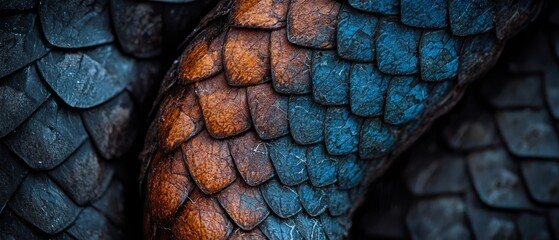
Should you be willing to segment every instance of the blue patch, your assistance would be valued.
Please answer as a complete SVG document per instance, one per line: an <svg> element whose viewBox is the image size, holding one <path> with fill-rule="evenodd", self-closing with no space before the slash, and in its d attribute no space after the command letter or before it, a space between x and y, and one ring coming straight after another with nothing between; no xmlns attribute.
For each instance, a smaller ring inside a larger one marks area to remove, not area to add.
<svg viewBox="0 0 559 240"><path fill-rule="evenodd" d="M309 215L313 216L317 216L323 213L327 208L327 200L326 193L324 189L318 188L313 187L308 184L300 184L298 190L298 191L302 205Z"/></svg>
<svg viewBox="0 0 559 240"><path fill-rule="evenodd" d="M284 184L290 186L296 185L301 183L308 179L306 167L306 147L297 144L288 136L277 139L271 142L270 151L270 157L280 180Z"/></svg>
<svg viewBox="0 0 559 240"><path fill-rule="evenodd" d="M299 240L303 240L302 236L301 236L297 230L295 230L296 225L293 219L281 219L275 216L271 215L259 225L259 227L263 234L269 239L282 239Z"/></svg>
<svg viewBox="0 0 559 240"><path fill-rule="evenodd" d="M355 64L351 66L350 81L350 104L352 112L357 115L366 117L382 115L385 101L387 88L390 81L391 76L382 73L372 64Z"/></svg>
<svg viewBox="0 0 559 240"><path fill-rule="evenodd" d="M308 96L291 96L289 99L289 107L288 114L290 131L295 141L300 144L311 144L319 142L323 140L323 128L325 108L316 103Z"/></svg>
<svg viewBox="0 0 559 240"><path fill-rule="evenodd" d="M283 218L288 218L300 212L302 209L298 194L295 189L288 186L283 185L278 181L273 179L262 185L261 185L260 189L265 200L274 213Z"/></svg>
<svg viewBox="0 0 559 240"><path fill-rule="evenodd" d="M329 239L344 239L347 237L348 233L348 228L349 230L351 220L346 217L348 216L337 217L333 217L326 215L328 214L325 214L321 215L320 220Z"/></svg>
<svg viewBox="0 0 559 240"><path fill-rule="evenodd" d="M318 239L322 240L323 239L327 239L323 226L319 219L320 218L309 217L306 213L301 213L296 216L295 221L297 225L297 229L304 239L311 240Z"/></svg>
<svg viewBox="0 0 559 240"><path fill-rule="evenodd" d="M383 123L381 119L368 119L364 121L362 126L360 138L359 153L361 158L368 159L376 158L384 156L390 152L394 146L398 138L396 132L388 125Z"/></svg>
<svg viewBox="0 0 559 240"><path fill-rule="evenodd" d="M401 0L401 21L405 24L411 26L423 28L442 28L446 27L448 23L447 16L447 0Z"/></svg>
<svg viewBox="0 0 559 240"><path fill-rule="evenodd" d="M349 0L349 4L355 8L365 11L376 13L379 13L389 15L395 15L399 13L399 1L397 0Z"/></svg>
<svg viewBox="0 0 559 240"><path fill-rule="evenodd" d="M378 19L375 15L360 12L346 5L344 5L339 16L337 38L338 54L343 58L357 61L370 62L374 60L375 53L374 52L374 33L378 20Z"/></svg>
<svg viewBox="0 0 559 240"><path fill-rule="evenodd" d="M422 37L420 45L420 55L421 75L423 80L430 81L439 81L451 78L456 76L458 72L459 60L459 56L461 48L461 39L453 36L442 30L438 30L440 31L426 32L425 31Z"/></svg>
<svg viewBox="0 0 559 240"><path fill-rule="evenodd" d="M358 159L355 155L348 155L343 158L340 162L338 176L338 186L342 189L347 189L352 188L356 186L361 182L364 177L365 173L366 163L362 160Z"/></svg>
<svg viewBox="0 0 559 240"><path fill-rule="evenodd" d="M324 128L325 134L325 143L328 153L335 155L342 155L351 153L357 151L359 141L358 137L361 124L361 119L350 113L347 108L341 107L332 107L327 109Z"/></svg>
<svg viewBox="0 0 559 240"><path fill-rule="evenodd" d="M348 192L344 190L340 190L337 186L331 185L333 186L328 187L326 191L327 191L328 201L328 209L331 215L333 216L337 216L342 215L348 212L351 207L352 203L349 197L349 196ZM324 215L328 215L326 214L321 214Z"/></svg>
<svg viewBox="0 0 559 240"><path fill-rule="evenodd" d="M493 28L494 20L494 4L492 0L449 0L449 14L451 30L454 35L463 36L478 34L489 30Z"/></svg>
<svg viewBox="0 0 559 240"><path fill-rule="evenodd" d="M421 30L405 26L398 22L397 20L389 18L383 18L380 23L379 31L377 32L376 41L376 49L379 68L382 72L392 75L402 75L413 74L419 72L419 68L418 47L421 35Z"/></svg>
<svg viewBox="0 0 559 240"><path fill-rule="evenodd" d="M349 85L349 74L350 64L349 62L339 58L336 51L316 51L313 53L312 72L313 96L315 101L323 105L342 105L348 103Z"/></svg>
<svg viewBox="0 0 559 240"><path fill-rule="evenodd" d="M338 161L334 157L327 154L325 147L321 144L317 144L307 148L307 167L309 178L311 182L314 186L321 187L331 184L337 181L337 176Z"/></svg>
<svg viewBox="0 0 559 240"><path fill-rule="evenodd" d="M424 102L429 96L428 91L428 83L423 82L416 78L411 76L394 76L390 82L387 94L387 99L385 109L385 121L390 124L395 125L403 124L413 120L416 120L425 109Z"/></svg>

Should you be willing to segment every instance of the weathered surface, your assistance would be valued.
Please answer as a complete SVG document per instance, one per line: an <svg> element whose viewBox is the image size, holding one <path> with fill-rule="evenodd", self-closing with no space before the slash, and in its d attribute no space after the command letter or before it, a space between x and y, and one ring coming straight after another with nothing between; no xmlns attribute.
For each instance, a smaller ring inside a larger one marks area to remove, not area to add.
<svg viewBox="0 0 559 240"><path fill-rule="evenodd" d="M182 148L195 190L205 202L201 207L191 201L183 201L184 194L175 193L161 197L161 201L170 204L164 217L146 207L146 232L147 236L201 237L205 234L218 239L249 237L278 239L345 238L351 224L349 219L368 182L382 174L396 156L431 124L432 120L455 103L469 82L482 75L493 66L505 41L495 33L496 2L481 0L396 1L270 0L224 0L219 8L203 22L197 34L188 39L186 49L166 78L154 122L146 143L144 159L148 182L158 178L153 171L161 159L169 159L172 149ZM443 201L427 206L439 206L460 203L451 216L439 220L462 231L465 201ZM535 1L527 5L523 3L500 6L511 11L537 8L541 2ZM201 223L192 217L212 205L210 213L201 217L210 222ZM529 18L515 18L508 12L508 18L525 23ZM455 230L441 228L434 232L449 234ZM462 190L463 185L454 182L452 191ZM147 200L157 201L158 196L148 192ZM420 232L430 227L419 223L416 227ZM201 118L192 110L201 109ZM427 187L418 183L418 191ZM435 211L425 211L434 216L439 213ZM421 223L422 215L413 221ZM466 177L459 175L455 181Z"/></svg>
<svg viewBox="0 0 559 240"><path fill-rule="evenodd" d="M139 219L129 216L139 204L134 186L138 148L133 146L142 130L150 103L163 75L162 68L171 61L164 56L170 51L175 51L178 44L168 39L170 31L182 40L212 0L186 4L175 4L139 2L128 0L42 0L9 1L1 0L0 5L1 12L0 23L0 163L0 239L108 239L139 238ZM165 137L168 145L164 152L170 152L182 143L176 138L185 138L201 130L203 115L196 101L192 106L182 102L165 113L168 120L182 115L185 125L191 124L191 130ZM177 198L170 188L152 192L161 196L171 196L169 202L151 205L160 215L157 220L166 218L168 214L174 214L183 201L174 202ZM165 172L181 164L160 161L158 187L181 179ZM181 157L182 169L190 190L196 188ZM189 88L193 99L197 99L193 88ZM181 17L171 17L180 13ZM160 135L170 135L163 131Z"/></svg>
<svg viewBox="0 0 559 240"><path fill-rule="evenodd" d="M487 76L480 85L476 86L467 93L465 101L459 104L448 117L434 125L433 130L406 154L399 167L371 188L370 205L365 205L354 229L355 238L380 238L385 237L398 238L431 239L441 237L447 239L494 239L498 238L513 239L555 239L559 237L557 229L557 210L559 206L559 161L555 153L557 148L557 119L553 118L553 112L559 102L544 97L547 90L543 85L559 66L555 58L542 59L542 55L531 55L536 51L533 47L541 48L548 53L553 53L551 48L557 40L552 37L557 31L556 25L549 24L546 20L542 20L534 27L504 50L509 57ZM521 52L517 49L529 46L526 52ZM391 206L377 205L379 200ZM396 230L389 235L387 229Z"/></svg>

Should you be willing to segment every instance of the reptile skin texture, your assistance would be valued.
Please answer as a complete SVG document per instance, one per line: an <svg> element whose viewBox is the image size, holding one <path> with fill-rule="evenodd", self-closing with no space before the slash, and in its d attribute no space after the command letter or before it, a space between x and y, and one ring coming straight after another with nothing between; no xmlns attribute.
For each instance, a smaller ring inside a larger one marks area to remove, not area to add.
<svg viewBox="0 0 559 240"><path fill-rule="evenodd" d="M188 41L186 49L167 74L160 91L143 153L145 194L144 229L146 238L199 239L340 239L347 236L353 213L370 181L381 175L395 157L440 115L459 99L468 83L481 76L495 64L505 41L531 21L539 11L542 1L443 0L432 1L382 0L372 1L290 0L224 0L205 18Z"/></svg>
<svg viewBox="0 0 559 240"><path fill-rule="evenodd" d="M211 2L203 1L190 4L138 3L128 0L93 0L89 1L63 0L18 1L0 0L0 235L0 239L120 239L131 226L124 214L130 211L130 201L126 201L126 193L137 189L131 169L137 169L136 156L140 149L131 150L137 135L142 135L139 126L143 125L149 108L150 98L164 74L163 56L166 51L175 51L176 42L172 38L183 38L202 16L198 11Z"/></svg>
<svg viewBox="0 0 559 240"><path fill-rule="evenodd" d="M541 19L517 39L505 50L503 60L480 84L469 91L464 99L449 116L435 126L426 137L396 164L400 166L374 184L361 216L357 218L355 239L401 238L424 239L559 239L559 60L559 7L556 2Z"/></svg>

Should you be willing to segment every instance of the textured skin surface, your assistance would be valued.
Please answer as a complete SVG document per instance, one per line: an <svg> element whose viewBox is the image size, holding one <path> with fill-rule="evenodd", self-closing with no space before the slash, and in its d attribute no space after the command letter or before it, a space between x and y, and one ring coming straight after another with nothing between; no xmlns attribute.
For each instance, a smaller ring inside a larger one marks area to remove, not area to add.
<svg viewBox="0 0 559 240"><path fill-rule="evenodd" d="M175 50L176 43L164 46L170 31L182 32L181 39L199 16L193 12L204 8L210 1L178 5L158 3L138 3L126 0L76 1L48 1L1 1L2 15L0 23L0 143L0 239L108 239L135 238L140 233L126 231L138 228L137 221L128 217L129 208L136 204L127 192L131 185L135 190L134 177L137 150L132 147L136 137L143 134L139 127L143 122L158 80L162 78L166 52ZM175 12L189 12L191 16L179 18L174 17Z"/></svg>
<svg viewBox="0 0 559 240"><path fill-rule="evenodd" d="M503 41L497 39L495 25L492 20L497 8L526 9L535 15L540 7L538 1L522 7L516 3L496 6L492 1L470 1L452 0L434 7L427 1L417 1L411 7L407 1L341 1L319 0L266 1L235 0L222 2L200 27L181 57L168 73L145 145L144 160L146 182L145 233L147 238L171 237L176 238L222 239L242 233L276 239L344 238L350 226L350 215L368 181L382 173L392 158L408 144L442 111L460 97L465 85L491 66L498 57ZM176 164L177 158L182 159L180 175L162 171L161 165ZM442 16L439 22L418 13L412 13L409 8ZM416 17L399 15L401 5ZM528 24L530 17L518 19L514 19ZM161 186L169 190L162 193Z"/></svg>
<svg viewBox="0 0 559 240"><path fill-rule="evenodd" d="M554 112L559 102L555 100L558 79L557 44L557 23L549 22L546 13L542 18L504 50L504 59L483 81L468 92L464 100L421 141L400 161L400 166L370 188L370 196L363 208L363 214L357 218L353 238L359 239L395 238L430 239L436 238L453 239L473 238L478 239L559 239L558 211L559 207L559 165L557 153L559 147L557 125L558 119ZM557 13L559 6L551 4L549 11Z"/></svg>

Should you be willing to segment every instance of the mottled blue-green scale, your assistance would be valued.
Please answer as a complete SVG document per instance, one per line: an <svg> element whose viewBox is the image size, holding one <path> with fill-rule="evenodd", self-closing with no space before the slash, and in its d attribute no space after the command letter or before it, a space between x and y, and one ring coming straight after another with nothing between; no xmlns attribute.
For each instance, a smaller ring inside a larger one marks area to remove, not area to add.
<svg viewBox="0 0 559 240"><path fill-rule="evenodd" d="M361 12L347 5L344 5L339 15L339 19L337 33L337 48L339 56L346 59L363 62L369 62L373 61L375 57L374 40L374 32L379 19L375 15Z"/></svg>
<svg viewBox="0 0 559 240"><path fill-rule="evenodd" d="M320 222L320 218L311 217L304 213L299 213L295 218L295 222L297 225L297 229L304 239L327 239L327 237L323 227L329 227L324 225Z"/></svg>
<svg viewBox="0 0 559 240"><path fill-rule="evenodd" d="M380 21L378 30L376 34L376 50L378 65L380 70L385 73L393 75L405 75L414 74L419 72L419 60L418 47L421 35L421 30L414 28L405 26L396 19L394 18L384 18Z"/></svg>
<svg viewBox="0 0 559 240"><path fill-rule="evenodd" d="M286 186L274 179L273 179L262 185L261 185L260 189L263 197L268 205L274 213L283 218L287 218L293 216L298 213L302 210L302 206L299 200L299 197L295 187Z"/></svg>
<svg viewBox="0 0 559 240"><path fill-rule="evenodd" d="M447 10L447 0L401 0L401 21L405 24L411 26L423 28L443 28L448 25Z"/></svg>
<svg viewBox="0 0 559 240"><path fill-rule="evenodd" d="M348 155L343 157L340 162L339 166L338 175L338 186L342 189L349 189L355 187L363 180L365 173L366 166L366 162L365 162L354 155Z"/></svg>
<svg viewBox="0 0 559 240"><path fill-rule="evenodd" d="M317 216L323 213L327 208L327 199L326 192L321 188L317 188L312 186L308 184L302 184L298 186L298 191L301 203L308 214L312 216Z"/></svg>
<svg viewBox="0 0 559 240"><path fill-rule="evenodd" d="M425 110L424 102L430 97L428 91L429 86L428 83L422 81L412 76L397 76L392 78L388 88L384 119L388 124L399 125L416 119Z"/></svg>
<svg viewBox="0 0 559 240"><path fill-rule="evenodd" d="M420 56L421 76L423 80L430 81L440 81L455 77L458 73L459 61L459 57L462 43L461 39L451 35L447 32L443 30L433 31L424 32L420 44Z"/></svg>
<svg viewBox="0 0 559 240"><path fill-rule="evenodd" d="M399 13L399 7L400 3L399 0L349 0L349 4L355 8L365 11L387 15L395 15Z"/></svg>
<svg viewBox="0 0 559 240"><path fill-rule="evenodd" d="M351 200L347 191L339 189L336 185L332 185L328 187L327 186L326 190L328 198L328 209L330 214L334 216L339 216L344 214L348 212L352 204L351 205Z"/></svg>
<svg viewBox="0 0 559 240"><path fill-rule="evenodd" d="M459 36L465 36L477 34L485 32L493 28L494 24L494 2L491 0L449 0L448 9L449 7L449 16L452 33Z"/></svg>
<svg viewBox="0 0 559 240"><path fill-rule="evenodd" d="M290 131L293 138L297 143L305 145L319 142L323 140L323 129L325 108L314 102L310 96L291 96L289 99L288 114Z"/></svg>
<svg viewBox="0 0 559 240"><path fill-rule="evenodd" d="M359 135L362 119L354 115L345 107L329 107L326 112L324 125L325 143L328 153L335 155L344 155L358 151Z"/></svg>
<svg viewBox="0 0 559 240"><path fill-rule="evenodd" d="M296 224L294 220L290 218L291 219L282 219L277 217L273 215L269 215L259 226L260 229L265 236L269 239L282 239L299 240L303 240L303 238L296 229Z"/></svg>
<svg viewBox="0 0 559 240"><path fill-rule="evenodd" d="M301 183L308 179L306 163L306 147L295 143L289 136L286 136L275 140L270 143L270 157L280 181L284 184L289 186L293 186Z"/></svg>
<svg viewBox="0 0 559 240"><path fill-rule="evenodd" d="M326 149L322 144L316 144L307 148L307 168L309 179L314 186L321 187L329 185L337 181L337 177L338 161L333 157L327 154Z"/></svg>
<svg viewBox="0 0 559 240"><path fill-rule="evenodd" d="M394 145L397 141L398 137L392 127L386 124L380 119L376 118L377 119L366 119L363 124L361 130L360 137L359 154L361 158L368 159L376 158L384 156L391 151Z"/></svg>
<svg viewBox="0 0 559 240"><path fill-rule="evenodd" d="M349 74L350 64L349 62L338 57L337 51L316 51L313 53L312 68L312 79L313 97L315 101L323 105L343 105L348 103L349 99Z"/></svg>
<svg viewBox="0 0 559 240"><path fill-rule="evenodd" d="M356 115L366 117L381 116L383 112L387 88L391 78L391 75L386 75L379 71L374 64L353 64L351 68L350 77L350 105L352 113Z"/></svg>

